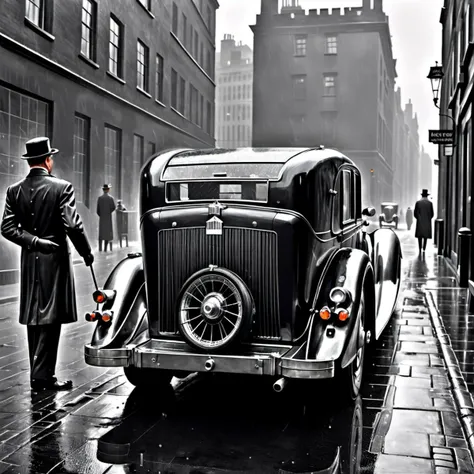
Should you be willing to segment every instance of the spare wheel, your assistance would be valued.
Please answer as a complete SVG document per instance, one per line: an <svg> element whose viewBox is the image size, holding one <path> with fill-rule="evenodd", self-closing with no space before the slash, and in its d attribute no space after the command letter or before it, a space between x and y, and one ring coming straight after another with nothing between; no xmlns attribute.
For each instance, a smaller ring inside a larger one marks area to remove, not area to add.
<svg viewBox="0 0 474 474"><path fill-rule="evenodd" d="M241 278L230 270L210 265L208 269L201 270L191 276L182 287L178 300L178 326L181 336L193 347L201 351L212 352L221 351L248 339L251 329L255 308L253 299L249 290Z"/></svg>

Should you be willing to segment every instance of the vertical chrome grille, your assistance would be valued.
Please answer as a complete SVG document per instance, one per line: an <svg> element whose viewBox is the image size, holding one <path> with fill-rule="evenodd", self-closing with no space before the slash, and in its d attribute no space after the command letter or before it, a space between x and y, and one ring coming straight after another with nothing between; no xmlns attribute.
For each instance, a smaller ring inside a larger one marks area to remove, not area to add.
<svg viewBox="0 0 474 474"><path fill-rule="evenodd" d="M250 290L255 302L256 310L255 323L253 327L254 337L275 339L280 337L280 327L278 293L277 236L275 232L262 230L224 227L222 235L206 235L206 229L201 228L167 229L158 232L158 277L159 329L161 333L177 333L176 308L179 291L187 279L194 273L212 264L229 269L241 277Z"/></svg>

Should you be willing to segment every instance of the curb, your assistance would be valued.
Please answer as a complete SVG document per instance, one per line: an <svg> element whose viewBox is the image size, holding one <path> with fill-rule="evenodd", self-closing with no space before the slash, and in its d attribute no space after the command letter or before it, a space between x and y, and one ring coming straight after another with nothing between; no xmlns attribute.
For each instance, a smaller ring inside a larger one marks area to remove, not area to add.
<svg viewBox="0 0 474 474"><path fill-rule="evenodd" d="M459 366L457 356L452 348L450 339L445 329L444 323L436 305L433 295L431 291L425 292L425 299L434 328L437 337L439 341L448 372L448 376L452 387L452 391L459 418L461 422L468 444L471 455L474 460L474 402L469 391Z"/></svg>

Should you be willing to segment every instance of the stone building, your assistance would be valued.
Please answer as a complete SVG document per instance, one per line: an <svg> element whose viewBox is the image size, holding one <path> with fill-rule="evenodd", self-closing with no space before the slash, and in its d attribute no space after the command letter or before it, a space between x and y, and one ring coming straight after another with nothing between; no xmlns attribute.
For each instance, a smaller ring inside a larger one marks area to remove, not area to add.
<svg viewBox="0 0 474 474"><path fill-rule="evenodd" d="M253 28L254 37L253 146L317 146L336 147L353 159L362 170L365 203L379 206L380 201L393 199L392 183L394 179L393 165L394 85L396 77L396 62L393 57L388 18L383 10L382 0L363 0L363 7L323 9L304 11L297 0L283 0L282 10L278 11L278 0L262 0L261 11Z"/></svg>
<svg viewBox="0 0 474 474"><path fill-rule="evenodd" d="M221 50L216 56L216 122L215 133L217 147L230 148L251 146L252 140L252 95L253 73L253 50L242 42L236 43L233 36L226 34L221 42Z"/></svg>
<svg viewBox="0 0 474 474"><path fill-rule="evenodd" d="M215 13L218 6L217 0L16 0L2 0L0 22L0 203L2 210L6 187L27 173L27 164L20 159L27 138L46 134L60 151L55 161L55 174L72 182L75 187L79 211L84 218L89 236L95 241L97 235L95 205L103 183L112 183L112 196L122 199L127 209L138 210L138 174L144 161L156 151L169 147L214 147L215 47ZM0 267L7 268L18 265L16 258L7 258L11 253L9 243L1 239Z"/></svg>
<svg viewBox="0 0 474 474"><path fill-rule="evenodd" d="M454 130L455 142L453 153L447 153L447 147L439 146L439 157L438 218L443 219L445 223L444 255L457 267L458 263L458 232L461 227L473 228L474 222L474 210L470 200L473 194L473 167L472 160L473 150L472 115L474 82L470 79L474 73L474 36L473 9L472 2L468 0L445 0L440 17L443 33L442 52L442 66L444 71L439 102L440 124L439 128L443 130ZM474 276L474 245L471 249L471 280Z"/></svg>

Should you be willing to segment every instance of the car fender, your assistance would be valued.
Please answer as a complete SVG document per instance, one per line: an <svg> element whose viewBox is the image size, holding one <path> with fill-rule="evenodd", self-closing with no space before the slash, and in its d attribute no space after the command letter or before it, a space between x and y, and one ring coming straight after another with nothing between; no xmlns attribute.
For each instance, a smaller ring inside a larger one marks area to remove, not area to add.
<svg viewBox="0 0 474 474"><path fill-rule="evenodd" d="M364 280L366 295L365 299L366 309L365 329L373 330L375 323L374 287L373 269L368 254L361 250L345 248L338 251L334 256L324 276L313 306L315 312L312 319L307 340L306 358L316 360L340 360L342 368L347 366L354 358L360 345L364 343L364 335L352 329L358 326L360 298ZM332 320L324 321L319 318L318 311L324 306L334 307L329 298L330 290L336 287L341 287L349 291L351 301L348 307L351 315L346 324L340 324ZM333 337L327 333L334 332Z"/></svg>
<svg viewBox="0 0 474 474"><path fill-rule="evenodd" d="M401 259L403 258L401 244L397 234L391 229L382 228L369 233L373 248L373 261L375 290L376 310L377 317L375 337L378 339L389 320L394 310L397 303L401 276Z"/></svg>
<svg viewBox="0 0 474 474"><path fill-rule="evenodd" d="M122 347L141 336L144 337L148 329L145 281L142 257L127 258L118 263L109 276L103 289L115 290L115 297L112 302L105 302L102 309L112 311L113 315L111 323L105 324L98 322L92 337L91 346L97 349L109 349Z"/></svg>

